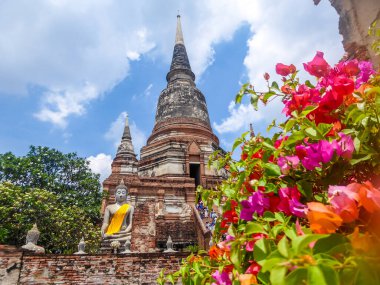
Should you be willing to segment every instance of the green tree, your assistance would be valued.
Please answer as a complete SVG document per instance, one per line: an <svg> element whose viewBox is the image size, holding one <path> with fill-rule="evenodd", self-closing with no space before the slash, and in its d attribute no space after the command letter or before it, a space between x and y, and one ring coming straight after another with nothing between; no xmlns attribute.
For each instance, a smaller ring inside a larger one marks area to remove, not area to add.
<svg viewBox="0 0 380 285"><path fill-rule="evenodd" d="M89 163L86 159L78 157L76 153L72 153L64 154L57 150L39 146L30 146L30 149L26 156L17 157L13 153L9 152L0 155L0 182L9 182L20 187L25 190L33 188L43 189L56 195L61 204L68 206L81 208L86 215L91 218L94 223L99 223L99 208L101 200L101 192L99 180L99 175L93 173L89 167Z"/></svg>
<svg viewBox="0 0 380 285"><path fill-rule="evenodd" d="M87 250L94 253L99 247L99 228L84 211L81 207L75 206L69 206L60 199L60 196L45 190L36 188L15 186L9 183L2 183L0 186L0 243L11 244L18 246L25 244L25 239L27 231L36 223L41 233L40 238L38 243L43 246L48 253L70 253L74 252L81 237L83 236L87 243Z"/></svg>

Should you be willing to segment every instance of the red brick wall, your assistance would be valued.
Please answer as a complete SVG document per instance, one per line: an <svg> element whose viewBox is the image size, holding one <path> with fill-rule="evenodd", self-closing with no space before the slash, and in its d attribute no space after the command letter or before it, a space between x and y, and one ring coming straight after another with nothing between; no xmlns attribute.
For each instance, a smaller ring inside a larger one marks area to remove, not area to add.
<svg viewBox="0 0 380 285"><path fill-rule="evenodd" d="M5 283L4 276L0 275L0 284L74 284L78 285L85 284L156 284L156 280L161 270L165 268L167 272L172 272L178 269L182 259L188 255L184 253L134 253L126 255L101 254L95 255L55 255L51 254L41 255L22 253L14 249L13 251L4 252L0 251L0 272L6 272L9 265L9 261L13 258L12 262L20 265L22 259L21 271L11 283Z"/></svg>
<svg viewBox="0 0 380 285"><path fill-rule="evenodd" d="M16 249L15 247L6 245L0 245L0 284L16 284L19 276L20 271L21 263L22 252Z"/></svg>

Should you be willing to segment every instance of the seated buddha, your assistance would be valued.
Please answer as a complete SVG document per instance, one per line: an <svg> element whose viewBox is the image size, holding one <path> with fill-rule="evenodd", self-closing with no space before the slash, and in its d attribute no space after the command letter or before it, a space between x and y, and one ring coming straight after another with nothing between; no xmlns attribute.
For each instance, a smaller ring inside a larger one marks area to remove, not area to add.
<svg viewBox="0 0 380 285"><path fill-rule="evenodd" d="M103 240L112 240L125 241L131 238L132 223L132 219L134 210L133 206L127 203L128 191L127 185L125 187L123 180L120 185L116 186L115 195L116 202L107 206L105 210L103 222L101 229L101 232Z"/></svg>

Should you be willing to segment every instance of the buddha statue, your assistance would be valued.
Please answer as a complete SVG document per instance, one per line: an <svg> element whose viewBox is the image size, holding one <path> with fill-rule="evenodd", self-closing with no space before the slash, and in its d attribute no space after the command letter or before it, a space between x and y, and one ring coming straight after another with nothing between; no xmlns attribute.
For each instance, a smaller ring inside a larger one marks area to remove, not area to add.
<svg viewBox="0 0 380 285"><path fill-rule="evenodd" d="M38 229L36 224L34 224L32 228L27 233L26 240L26 244L22 246L22 249L28 251L38 253L45 253L45 249L42 247L37 245L37 241L38 241L40 235L40 231Z"/></svg>
<svg viewBox="0 0 380 285"><path fill-rule="evenodd" d="M116 187L115 192L116 203L108 205L105 210L103 222L101 232L103 240L118 241L126 241L127 239L131 239L132 222L134 207L127 203L128 189L123 180L122 180L120 184Z"/></svg>

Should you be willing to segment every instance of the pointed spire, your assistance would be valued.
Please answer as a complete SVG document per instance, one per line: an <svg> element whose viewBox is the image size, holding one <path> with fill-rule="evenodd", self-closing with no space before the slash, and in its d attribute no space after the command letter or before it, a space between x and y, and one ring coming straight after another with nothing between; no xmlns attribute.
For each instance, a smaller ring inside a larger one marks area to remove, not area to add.
<svg viewBox="0 0 380 285"><path fill-rule="evenodd" d="M176 35L175 44L183 44L184 46L184 41L183 37L181 24L180 15L177 15L177 24Z"/></svg>
<svg viewBox="0 0 380 285"><path fill-rule="evenodd" d="M126 114L124 130L120 145L119 145L116 156L125 155L131 156L135 159L136 159L136 155L135 155L130 132L129 122L128 118L128 114Z"/></svg>
<svg viewBox="0 0 380 285"><path fill-rule="evenodd" d="M253 129L253 126L251 122L250 125L250 136L251 138L255 136Z"/></svg>
<svg viewBox="0 0 380 285"><path fill-rule="evenodd" d="M180 17L180 15L177 15L177 21L176 34L175 43L172 60L169 73L168 73L166 78L169 84L170 83L178 79L185 80L192 85L194 85L195 76L191 69L190 63L188 57L184 43Z"/></svg>

